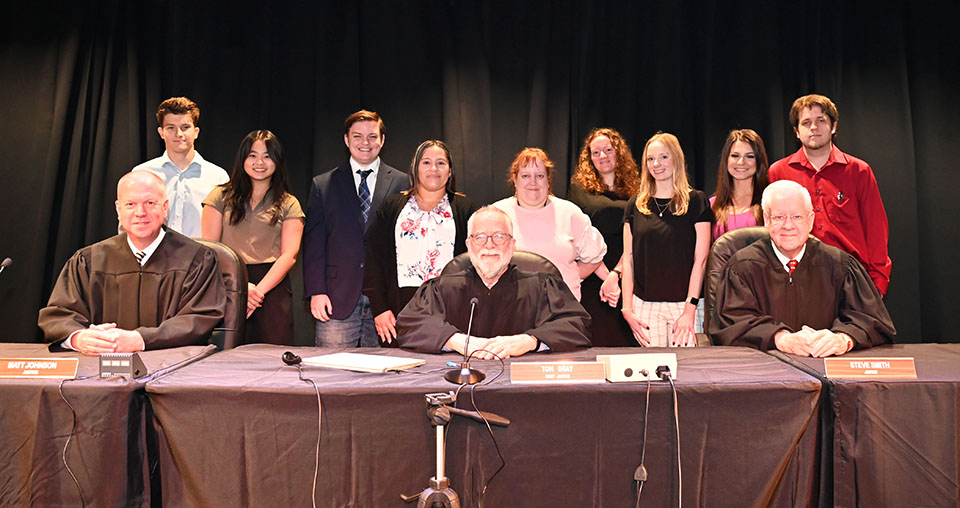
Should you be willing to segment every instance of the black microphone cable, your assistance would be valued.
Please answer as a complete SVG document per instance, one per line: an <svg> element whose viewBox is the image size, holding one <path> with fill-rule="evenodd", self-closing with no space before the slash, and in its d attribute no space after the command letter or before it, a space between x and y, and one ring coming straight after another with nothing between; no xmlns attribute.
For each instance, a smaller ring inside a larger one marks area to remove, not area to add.
<svg viewBox="0 0 960 508"><path fill-rule="evenodd" d="M488 487L499 473L505 468L506 463L490 423L485 416L483 412L479 410L475 400L475 390L478 385L487 385L497 380L505 372L505 364L502 358L495 353L482 349L475 349L468 357L468 361L477 351L485 351L491 354L499 361L501 369L495 376L480 383L469 385L470 402L474 411L479 414L484 423L493 442L500 464L500 465L489 478L485 481L478 498L478 508L483 508L483 501ZM460 385L456 392L457 399L461 389L466 385Z"/></svg>
<svg viewBox="0 0 960 508"><path fill-rule="evenodd" d="M677 444L677 462L678 484L678 508L682 508L682 479L681 456L679 422L678 401L676 387L673 378L668 373L667 377L670 383L672 391L673 399L674 418Z"/></svg>
<svg viewBox="0 0 960 508"><path fill-rule="evenodd" d="M303 373L302 360L299 356L288 351L282 354L282 361L287 365L298 367L298 376L300 380L311 384L315 391L317 399L317 414L318 418L317 433L317 438L315 452L315 469L312 481L312 492L311 499L313 508L316 508L316 491L319 472L319 456L321 440L322 422L322 399L317 385L312 379L304 377Z"/></svg>
<svg viewBox="0 0 960 508"><path fill-rule="evenodd" d="M61 456L62 462L76 487L81 501L81 507L85 507L86 505L82 489L77 478L68 463L67 458L68 449L73 437L76 433L78 422L78 417L75 409L65 396L63 390L63 386L66 381L73 381L84 380L96 377L98 375L92 375L84 377L71 379L62 379L58 386L58 391L61 398L71 411L72 417L72 427L64 446Z"/></svg>
<svg viewBox="0 0 960 508"><path fill-rule="evenodd" d="M637 496L636 507L639 508L640 504L640 498L643 486L647 478L647 471L645 467L645 452L647 441L647 435L648 419L650 400L651 381L648 371L644 369L639 372L646 378L646 396L644 410L644 415L640 464L635 472L634 479L637 483Z"/></svg>
<svg viewBox="0 0 960 508"><path fill-rule="evenodd" d="M669 382L671 386L673 401L673 407L677 447L677 462L678 484L678 508L682 508L682 479L681 456L679 422L678 401L676 387L669 367L662 365L657 367L656 373L661 379Z"/></svg>

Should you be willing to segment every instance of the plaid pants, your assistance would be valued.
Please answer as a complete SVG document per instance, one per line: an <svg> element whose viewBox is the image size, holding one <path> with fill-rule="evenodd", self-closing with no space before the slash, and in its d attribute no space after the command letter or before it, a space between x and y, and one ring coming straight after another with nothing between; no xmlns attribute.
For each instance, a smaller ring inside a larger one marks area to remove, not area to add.
<svg viewBox="0 0 960 508"><path fill-rule="evenodd" d="M672 336L674 324L683 312L686 302L653 302L645 301L634 295L634 313L651 328L646 334L650 341L650 347L670 347L670 340ZM695 333L703 333L703 300L701 299L697 307L695 319Z"/></svg>

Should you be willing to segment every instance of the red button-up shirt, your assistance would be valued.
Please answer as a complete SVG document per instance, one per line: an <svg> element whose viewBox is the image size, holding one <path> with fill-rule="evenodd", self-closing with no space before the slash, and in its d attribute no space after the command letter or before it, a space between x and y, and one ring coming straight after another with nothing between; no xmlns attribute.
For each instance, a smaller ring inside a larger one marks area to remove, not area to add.
<svg viewBox="0 0 960 508"><path fill-rule="evenodd" d="M769 170L770 182L784 179L796 181L805 187L811 195L815 218L812 234L824 242L849 252L863 264L877 288L882 294L886 294L889 283L892 264L888 254L888 221L873 171L867 162L841 152L834 144L828 160L819 171L811 165L802 147L795 153L774 163Z"/></svg>

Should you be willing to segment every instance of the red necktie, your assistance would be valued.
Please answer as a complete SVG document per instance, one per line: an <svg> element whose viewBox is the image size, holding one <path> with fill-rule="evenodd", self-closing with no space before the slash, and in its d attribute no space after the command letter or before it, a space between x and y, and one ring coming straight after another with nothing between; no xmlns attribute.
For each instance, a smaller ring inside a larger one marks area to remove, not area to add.
<svg viewBox="0 0 960 508"><path fill-rule="evenodd" d="M790 259L787 264L789 270L787 274L792 276L792 274L798 265L798 261L795 259Z"/></svg>

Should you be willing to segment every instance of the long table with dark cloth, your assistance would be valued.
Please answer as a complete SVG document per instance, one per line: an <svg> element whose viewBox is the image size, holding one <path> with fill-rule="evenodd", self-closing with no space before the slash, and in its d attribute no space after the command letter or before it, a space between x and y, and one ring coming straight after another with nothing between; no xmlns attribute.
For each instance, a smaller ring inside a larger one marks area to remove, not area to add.
<svg viewBox="0 0 960 508"><path fill-rule="evenodd" d="M960 383L960 344L903 344L882 346L846 354L843 358L888 357L914 357L917 379L866 380L826 378L824 360L775 352L777 357L822 379L825 387L822 418L824 435L822 505L842 507L891 506L932 507L960 506Z"/></svg>
<svg viewBox="0 0 960 508"><path fill-rule="evenodd" d="M160 351L139 353L149 374L137 379L99 378L99 359L74 352L48 353L46 344L26 344L2 343L0 347L0 358L80 358L76 380L66 380L62 387L63 394L76 411L76 430L71 439L66 459L80 484L86 507L151 506L147 445L150 416L144 389L146 383L213 352L213 346L191 346ZM74 423L73 414L60 395L58 379L12 379L0 379L0 506L7 507L78 507L82 505L80 494L62 461L62 453Z"/></svg>
<svg viewBox="0 0 960 508"><path fill-rule="evenodd" d="M315 463L317 404L313 387L298 378L298 369L281 363L282 346L247 345L206 358L146 385L158 427L163 503L175 506L309 506ZM821 382L768 355L745 348L670 349L677 354L683 503L693 506L813 506L818 499L818 419ZM507 373L474 391L478 407L511 419L510 427L492 427L507 465L489 486L483 505L507 507L634 507L635 500L634 472L640 463L646 383L551 385L510 384L509 365L518 361L594 360L597 354L625 353L624 349L594 349L568 353L533 354L507 361ZM435 472L435 433L427 418L424 394L456 389L442 378L446 361L459 361L457 354L423 355L407 351L361 350L365 353L399 355L426 359L426 365L401 373L360 373L306 366L303 374L316 382L322 395L322 428L316 502L325 507L405 506L399 494L418 494ZM677 454L670 384L658 381L652 386L645 465L650 475L641 495L644 506L677 505ZM500 464L487 429L480 423L457 416L447 429L447 475L463 506L477 506L481 487ZM472 362L491 378L501 369L496 361ZM303 357L339 351L310 348L291 349ZM469 393L464 388L456 405L469 409Z"/></svg>

